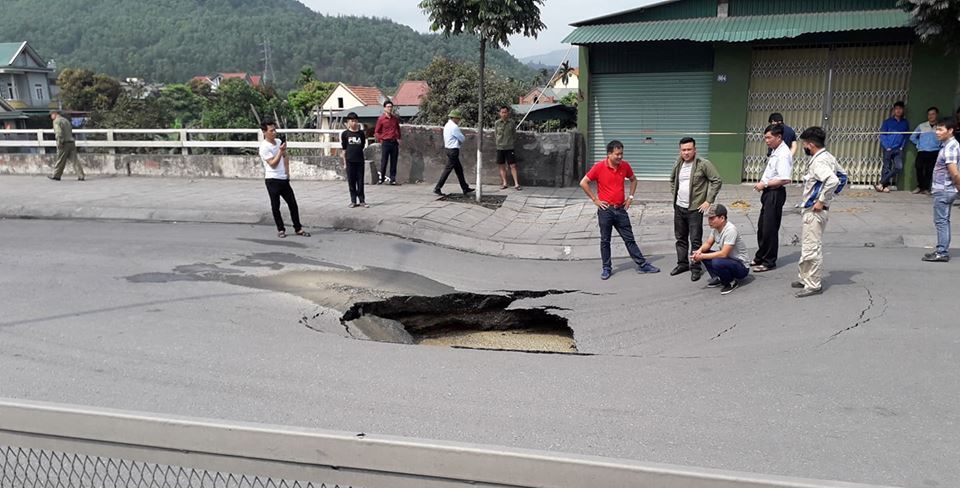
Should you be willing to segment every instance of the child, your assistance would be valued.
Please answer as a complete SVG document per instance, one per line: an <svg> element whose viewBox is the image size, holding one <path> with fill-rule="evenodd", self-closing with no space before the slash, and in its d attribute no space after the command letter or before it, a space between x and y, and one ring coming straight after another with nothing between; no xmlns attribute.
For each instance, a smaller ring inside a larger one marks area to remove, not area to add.
<svg viewBox="0 0 960 488"><path fill-rule="evenodd" d="M342 132L340 138L343 151L344 167L346 171L351 201L349 208L361 207L369 209L369 205L365 202L364 187L364 149L366 141L365 132L359 128L358 114L351 112L347 116L347 130Z"/></svg>

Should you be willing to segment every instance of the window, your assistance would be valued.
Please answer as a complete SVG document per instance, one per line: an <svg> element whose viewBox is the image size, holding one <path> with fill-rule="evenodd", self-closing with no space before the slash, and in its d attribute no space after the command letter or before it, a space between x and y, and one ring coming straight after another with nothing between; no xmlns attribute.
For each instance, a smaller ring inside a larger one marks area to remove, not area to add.
<svg viewBox="0 0 960 488"><path fill-rule="evenodd" d="M35 88L36 98L38 100L43 100L44 98L44 92L42 84L35 84Z"/></svg>
<svg viewBox="0 0 960 488"><path fill-rule="evenodd" d="M8 82L7 87L4 93L5 98L9 100L11 100L15 99L14 90L14 86L12 82Z"/></svg>
<svg viewBox="0 0 960 488"><path fill-rule="evenodd" d="M344 99L341 97L339 97L338 100L338 108L342 109L343 107L344 109Z"/></svg>

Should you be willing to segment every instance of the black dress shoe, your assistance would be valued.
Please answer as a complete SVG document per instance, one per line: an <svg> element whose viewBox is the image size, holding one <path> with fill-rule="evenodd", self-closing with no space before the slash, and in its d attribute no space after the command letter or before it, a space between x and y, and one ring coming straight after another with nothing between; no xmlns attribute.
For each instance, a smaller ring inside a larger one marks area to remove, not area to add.
<svg viewBox="0 0 960 488"><path fill-rule="evenodd" d="M673 268L669 274L671 276L673 276L689 271L690 268L687 266L679 265L674 268Z"/></svg>
<svg viewBox="0 0 960 488"><path fill-rule="evenodd" d="M695 282L700 280L702 276L703 271L700 269L692 269L691 272L691 281Z"/></svg>
<svg viewBox="0 0 960 488"><path fill-rule="evenodd" d="M58 181L59 181L62 179L58 177L50 176L48 174L47 178L51 180Z"/></svg>
<svg viewBox="0 0 960 488"><path fill-rule="evenodd" d="M463 191L464 196L475 192L475 189L473 188L468 188Z"/></svg>
<svg viewBox="0 0 960 488"><path fill-rule="evenodd" d="M444 195L441 190L435 188L432 193L438 196L444 196Z"/></svg>

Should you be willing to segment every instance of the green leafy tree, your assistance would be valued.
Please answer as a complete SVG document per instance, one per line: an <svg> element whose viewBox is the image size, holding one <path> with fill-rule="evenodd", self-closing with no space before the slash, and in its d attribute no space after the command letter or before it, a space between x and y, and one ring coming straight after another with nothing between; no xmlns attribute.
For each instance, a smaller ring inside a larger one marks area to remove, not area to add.
<svg viewBox="0 0 960 488"><path fill-rule="evenodd" d="M166 86L162 89L159 97L160 103L168 109L173 125L179 128L196 126L202 118L204 102L205 98L194 93L188 85L184 84L172 84Z"/></svg>
<svg viewBox="0 0 960 488"><path fill-rule="evenodd" d="M949 1L939 0L899 0L898 5L905 11L911 14L911 24L917 35L923 42L942 46L945 52L957 52L960 48L958 41L960 37L960 2L953 0Z"/></svg>
<svg viewBox="0 0 960 488"><path fill-rule="evenodd" d="M410 79L425 80L432 89L421 101L417 123L442 125L447 119L447 115L451 109L459 109L463 114L463 123L467 125L476 124L479 104L476 87L479 81L479 72L475 65L443 58L436 58L426 69L408 74ZM483 104L484 117L494 118L501 106L514 104L524 92L523 86L488 69L485 79L487 89Z"/></svg>
<svg viewBox="0 0 960 488"><path fill-rule="evenodd" d="M57 79L57 84L60 89L60 97L64 107L69 110L86 111L103 111L111 109L122 92L121 83L105 74L96 74L92 71L87 69L75 69L67 68L60 73Z"/></svg>
<svg viewBox="0 0 960 488"><path fill-rule="evenodd" d="M161 101L160 97L155 95L142 98L122 92L110 109L94 112L91 117L91 122L95 127L115 129L145 129L168 128L172 120L168 107Z"/></svg>
<svg viewBox="0 0 960 488"><path fill-rule="evenodd" d="M304 127L310 118L312 111L326 100L336 87L336 83L311 80L301 86L300 90L294 90L289 92L287 98L291 114L297 121L298 127Z"/></svg>
<svg viewBox="0 0 960 488"><path fill-rule="evenodd" d="M230 79L222 82L213 96L205 102L201 123L204 128L251 128L259 126L254 110L262 118L267 107L267 100L262 93L242 80L236 79Z"/></svg>
<svg viewBox="0 0 960 488"><path fill-rule="evenodd" d="M421 0L419 6L429 17L431 24L431 30L441 32L446 36L464 34L475 36L479 41L478 118L477 122L478 132L482 133L483 125L484 81L487 44L494 48L509 46L509 36L518 34L528 37L535 37L545 26L540 17L540 7L544 0ZM480 171L482 167L482 136L478 139L477 162L477 196L478 202L482 195L482 187L480 183Z"/></svg>
<svg viewBox="0 0 960 488"><path fill-rule="evenodd" d="M313 68L309 66L302 67L298 76L295 82L298 87L303 87L307 84L315 80L315 72Z"/></svg>

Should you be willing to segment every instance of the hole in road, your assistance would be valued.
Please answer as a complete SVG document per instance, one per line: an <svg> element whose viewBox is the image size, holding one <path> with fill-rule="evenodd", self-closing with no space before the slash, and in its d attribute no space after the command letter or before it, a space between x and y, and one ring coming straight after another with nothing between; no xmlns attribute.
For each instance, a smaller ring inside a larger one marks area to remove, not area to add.
<svg viewBox="0 0 960 488"><path fill-rule="evenodd" d="M572 330L565 319L548 311L557 307L509 308L517 299L543 297L547 295L569 293L569 291L549 290L545 291L518 291L503 295L456 293L432 297L418 296L396 296L378 301L355 303L341 318L341 322L352 337L392 343L433 345L480 349L491 349L533 352L578 353Z"/></svg>

